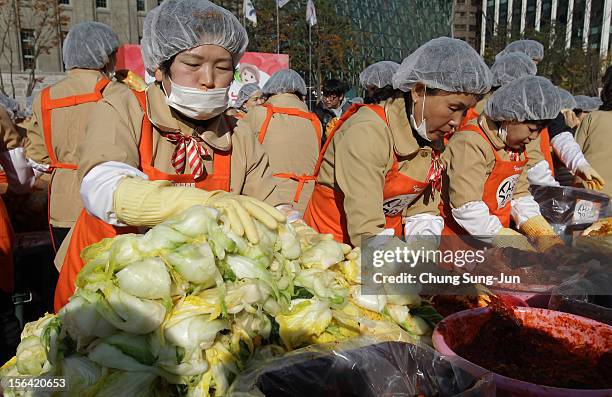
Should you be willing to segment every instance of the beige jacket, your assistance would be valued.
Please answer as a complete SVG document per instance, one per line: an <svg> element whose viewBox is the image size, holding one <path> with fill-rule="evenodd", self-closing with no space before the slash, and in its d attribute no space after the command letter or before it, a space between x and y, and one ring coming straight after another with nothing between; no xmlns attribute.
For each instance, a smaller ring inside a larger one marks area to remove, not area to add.
<svg viewBox="0 0 612 397"><path fill-rule="evenodd" d="M355 115L348 119L336 133L325 154L318 180L321 184L341 191L344 195L344 209L347 219L347 227L351 243L355 245L360 245L360 236L367 234L372 235L380 233L385 227L385 219L383 211L383 188L386 175L392 167L395 154L398 158L400 172L416 180L424 181L430 168L432 159L432 149L428 147L421 148L414 137L407 117L403 98L391 98L383 103L390 128L371 110L365 107L360 109ZM438 215L439 193L432 197L431 188L427 188L421 196L404 211L403 216L410 216L423 213Z"/></svg>
<svg viewBox="0 0 612 397"><path fill-rule="evenodd" d="M469 202L482 201L485 184L495 165L495 156L490 143L477 134L471 131L460 131L452 136L442 156L445 170L442 196L445 203L450 203L451 208L458 208ZM493 124L482 114L478 120L471 121L471 123L480 122L486 135L494 146L496 151L502 160L510 160L509 154L505 149L505 144L497 135ZM518 198L529 195L526 169L525 168L516 185L513 198Z"/></svg>
<svg viewBox="0 0 612 397"><path fill-rule="evenodd" d="M586 159L593 168L603 177L606 182L603 192L612 197L612 166L611 162L612 154L612 133L611 129L612 123L612 111L594 111L589 114L581 123L576 133L575 139L580 146Z"/></svg>
<svg viewBox="0 0 612 397"><path fill-rule="evenodd" d="M320 139L317 135L315 128L310 120L294 116L275 113L270 121L265 138L262 145L269 157L270 165L273 174L282 173L293 173L299 176L304 175L312 175L317 161L320 148ZM314 181L306 182L303 189L298 203L293 202L298 185L297 181L290 179L278 178L278 187L279 195L285 203L293 203L295 208L303 214L314 188ZM281 108L292 108L308 112L307 106L293 94L279 94L271 97L267 102L271 106ZM267 108L258 105L250 111L244 121L249 127L257 139L267 114ZM316 123L321 125L317 118Z"/></svg>
<svg viewBox="0 0 612 397"><path fill-rule="evenodd" d="M546 160L542 151L541 146L541 134L539 134L537 138L529 143L526 147L527 154L528 158L527 169L528 170L542 161ZM553 171L555 170L550 170Z"/></svg>
<svg viewBox="0 0 612 397"><path fill-rule="evenodd" d="M165 103L165 95L158 84L153 84L146 89L147 103L146 112L154 127L153 146L153 166L164 173L175 174L171 161L175 145L162 137L161 133L177 132L197 136L210 155L203 158L207 173L214 173L213 164L213 149L225 151L232 149L230 188L232 192L254 197L275 205L282 203L275 191L275 181L271 174L267 156L248 128L235 128L235 120L228 116L223 115L204 122L192 124L185 120ZM138 148L141 136L141 127L144 113L137 99L125 85L117 85L101 102L96 105L87 128L87 138L79 147L79 174L80 180L96 165L109 161L121 162L137 168L141 165ZM184 173L192 173L189 164Z"/></svg>
<svg viewBox="0 0 612 397"><path fill-rule="evenodd" d="M95 106L95 103L85 103L76 106L52 110L51 122L53 141L53 149L59 162L74 164L78 164L77 147L85 138L87 122ZM83 207L79 193L80 181L75 170L58 169L53 172L53 180L51 192L50 223L56 227L70 227L75 223L78 216ZM105 76L97 70L74 69L67 72L67 77L51 87L50 92L51 99L55 99L70 96L92 93L97 82ZM26 157L40 164L49 164L50 160L45 143L41 107L41 97L40 93L35 96L32 107L33 113L27 134L28 138L25 145ZM105 89L105 96L112 86L119 83L112 83Z"/></svg>
<svg viewBox="0 0 612 397"><path fill-rule="evenodd" d="M5 152L19 147L22 145L23 137L19 133L18 128L13 122L8 112L2 107L0 107L0 152Z"/></svg>

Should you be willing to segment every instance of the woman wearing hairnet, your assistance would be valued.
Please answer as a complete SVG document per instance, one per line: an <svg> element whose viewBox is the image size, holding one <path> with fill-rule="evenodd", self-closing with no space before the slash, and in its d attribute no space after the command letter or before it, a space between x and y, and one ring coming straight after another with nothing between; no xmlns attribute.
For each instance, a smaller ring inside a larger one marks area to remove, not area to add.
<svg viewBox="0 0 612 397"><path fill-rule="evenodd" d="M314 186L312 174L317 161L320 149L321 135L321 125L317 116L313 113L309 112L304 100L307 91L305 82L297 72L291 69L286 69L275 72L266 83L262 90L267 99L264 105L253 109L244 120L268 155L272 173L279 181L277 188L280 199L284 202L293 203L296 210L303 213L310 198Z"/></svg>
<svg viewBox="0 0 612 397"><path fill-rule="evenodd" d="M480 56L465 42L444 37L429 41L405 59L393 78L394 92L387 98L378 103L352 108L340 121L340 126L326 143L316 169L316 185L304 217L305 222L320 232L333 234L336 240L360 246L362 236L383 234L408 235L440 235L443 225L438 209L439 187L441 168L438 151L443 136L459 126L466 110L475 105L481 95L489 91L491 79L490 71Z"/></svg>
<svg viewBox="0 0 612 397"><path fill-rule="evenodd" d="M567 90L557 87L561 98L561 111L537 139L530 143L527 147L529 159L527 166L527 174L529 183L547 186L560 186L559 180L565 184L572 184L574 174L582 179L584 187L600 191L605 186L605 181L586 159L574 137L574 129L580 122L573 110L577 105L576 100ZM553 151L561 163L559 173L555 175L552 155Z"/></svg>
<svg viewBox="0 0 612 397"><path fill-rule="evenodd" d="M116 51L119 46L119 39L110 27L98 22L85 22L73 26L68 33L62 47L64 66L67 71L64 79L53 85L45 88L35 96L32 107L33 115L29 126L26 147L27 157L34 161L38 170L52 173L52 181L50 189L49 220L55 250L59 247L78 217L83 207L79 193L80 182L77 171L78 158L77 147L84 141L87 122L97 101L112 91L115 84L109 84L113 76L116 60Z"/></svg>
<svg viewBox="0 0 612 397"><path fill-rule="evenodd" d="M536 65L542 61L544 57L544 46L540 43L538 41L526 39L527 40L518 40L510 43L506 46L504 50L497 54L495 59L498 60L498 57L504 56L511 53L515 53L519 52L527 55L533 60Z"/></svg>
<svg viewBox="0 0 612 397"><path fill-rule="evenodd" d="M82 178L81 195L85 207L76 224L56 289L55 308L61 308L72 294L77 273L83 265L80 254L83 248L104 238L123 233L137 232L137 227L150 227L185 209L198 204L213 206L232 219L232 230L255 244L260 240L253 220L257 219L272 229L286 217L273 207L241 194L248 195L275 205L279 204L274 193L275 182L269 170L268 159L249 129L234 129L233 119L223 114L228 106L228 91L233 78L234 69L248 45L247 32L232 13L206 0L166 0L146 16L141 46L146 69L157 79L145 92L135 93L126 88L106 98L95 107L87 131L87 140L79 148L79 174Z"/></svg>
<svg viewBox="0 0 612 397"><path fill-rule="evenodd" d="M608 68L602 80L603 86L601 93L601 99L602 103L598 110L593 111L588 114L580 124L576 132L575 139L585 157L585 161L587 161L595 167L601 172L606 180L612 180L612 168L610 164L612 153L610 142L610 128L612 121L612 68ZM612 185L607 184L600 190L609 196L612 196ZM581 183L589 185L587 181L580 177Z"/></svg>
<svg viewBox="0 0 612 397"><path fill-rule="evenodd" d="M390 92L394 90L392 80L393 76L400 66L398 63L390 61L380 61L369 66L362 71L359 77L360 83L366 93L364 101L366 103L376 103L380 102L380 98L384 97L386 92Z"/></svg>
<svg viewBox="0 0 612 397"><path fill-rule="evenodd" d="M238 111L235 117L239 119L243 119L250 110L256 106L263 104L264 102L263 94L260 87L254 83L250 83L242 86L237 95L237 98L234 106Z"/></svg>
<svg viewBox="0 0 612 397"><path fill-rule="evenodd" d="M594 97L583 95L578 95L574 97L576 104L574 112L580 123L588 116L588 114L599 109L603 102L599 97Z"/></svg>
<svg viewBox="0 0 612 397"><path fill-rule="evenodd" d="M486 94L482 100L477 103L475 107L469 109L463 121L461 128L465 127L470 121L477 118L483 111L489 97L494 91L507 84L519 78L526 76L533 76L537 74L537 67L533 60L527 55L521 52L512 52L507 54L498 56L495 62L490 69L492 74L492 88L490 92Z"/></svg>
<svg viewBox="0 0 612 397"><path fill-rule="evenodd" d="M544 250L561 242L545 219L540 214L539 206L529 192L525 169L528 159L526 152L527 144L536 139L542 129L559 114L561 102L557 88L544 77L526 76L503 86L491 95L482 115L452 137L442 157L445 167L443 198L444 202L445 234L471 235L483 242L499 246L512 246L525 250L534 250L525 236L509 228L511 217L524 235L536 237L547 236L552 237L538 240L538 248Z"/></svg>

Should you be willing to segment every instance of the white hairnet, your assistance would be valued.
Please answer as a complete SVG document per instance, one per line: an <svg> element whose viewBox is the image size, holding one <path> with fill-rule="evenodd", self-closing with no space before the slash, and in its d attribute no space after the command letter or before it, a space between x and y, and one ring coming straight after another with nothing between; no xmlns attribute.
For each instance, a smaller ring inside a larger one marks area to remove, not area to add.
<svg viewBox="0 0 612 397"><path fill-rule="evenodd" d="M496 62L499 57L510 53L519 52L524 53L530 57L531 59L540 62L544 57L544 48L542 44L537 41L533 40L518 40L508 44L503 51L496 55Z"/></svg>
<svg viewBox="0 0 612 397"><path fill-rule="evenodd" d="M237 95L237 98L234 107L237 108L241 108L244 104L246 102L257 92L261 92L261 88L257 84L253 83L249 83L242 86Z"/></svg>
<svg viewBox="0 0 612 397"><path fill-rule="evenodd" d="M483 94L489 92L491 85L491 72L479 54L464 41L445 37L441 37L429 41L420 47L403 61L398 70L393 77L393 88L408 92L417 83L423 83L429 88L435 88L450 92L455 92L477 94Z"/></svg>
<svg viewBox="0 0 612 397"><path fill-rule="evenodd" d="M84 22L75 25L70 29L63 44L62 51L64 65L66 70L77 68L90 69L102 69L109 61L109 56L119 48L119 39L116 33L108 26L99 22Z"/></svg>
<svg viewBox="0 0 612 397"><path fill-rule="evenodd" d="M307 95L307 90L306 85L302 77L297 72L292 69L283 69L274 73L262 88L263 93L267 95L285 93L299 93L303 95Z"/></svg>
<svg viewBox="0 0 612 397"><path fill-rule="evenodd" d="M603 102L600 98L596 97L592 97L583 95L578 95L574 97L577 106L573 109L579 109L583 111L588 112L594 111L599 109Z"/></svg>
<svg viewBox="0 0 612 397"><path fill-rule="evenodd" d="M510 53L497 58L495 62L491 68L491 72L493 76L492 85L494 87L502 86L521 77L537 75L537 66L529 56L523 53L516 52L514 53Z"/></svg>
<svg viewBox="0 0 612 397"><path fill-rule="evenodd" d="M573 95L568 91L560 87L556 87L558 88L561 99L561 109L568 109L572 110L576 108L576 100L575 100Z"/></svg>
<svg viewBox="0 0 612 397"><path fill-rule="evenodd" d="M536 76L525 76L501 87L491 95L484 109L484 113L493 120L498 121L530 121L547 120L556 118L561 109L561 100L559 91L547 78Z"/></svg>
<svg viewBox="0 0 612 397"><path fill-rule="evenodd" d="M392 80L393 76L400 66L398 63L390 61L380 61L367 67L360 73L359 80L362 87L366 89L369 87L382 88L386 86L392 86L393 84Z"/></svg>
<svg viewBox="0 0 612 397"><path fill-rule="evenodd" d="M146 15L143 30L143 37L141 43L141 49L146 69L151 75L165 61L182 51L202 45L217 45L227 50L232 56L234 64L237 64L247 48L248 42L247 32L236 17L229 11L206 0L166 0Z"/></svg>
<svg viewBox="0 0 612 397"><path fill-rule="evenodd" d="M27 111L14 99L7 96L0 92L0 107L4 108L7 112L12 121L15 121L16 119L25 118L28 116Z"/></svg>

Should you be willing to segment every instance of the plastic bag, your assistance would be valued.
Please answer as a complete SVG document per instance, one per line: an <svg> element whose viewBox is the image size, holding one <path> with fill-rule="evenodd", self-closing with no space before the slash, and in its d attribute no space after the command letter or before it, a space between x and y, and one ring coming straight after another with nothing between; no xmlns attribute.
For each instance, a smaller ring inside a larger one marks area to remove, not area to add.
<svg viewBox="0 0 612 397"><path fill-rule="evenodd" d="M228 395L237 397L256 396L292 396L296 397L337 396L358 396L362 397L395 396L460 396L464 397L477 396L495 396L495 386L491 372L477 378L453 365L448 359L440 355L429 346L408 344L401 342L381 342L366 338L357 338L344 342L313 346L295 351L283 356L248 365L246 371L237 377L230 388Z"/></svg>
<svg viewBox="0 0 612 397"><path fill-rule="evenodd" d="M557 234L559 234L566 242L571 243L574 231L583 230L591 224L607 215L608 207L610 199L607 195L590 190L571 187L557 187L551 186L531 185L530 190L534 198L540 206L540 210L542 214L549 222Z"/></svg>

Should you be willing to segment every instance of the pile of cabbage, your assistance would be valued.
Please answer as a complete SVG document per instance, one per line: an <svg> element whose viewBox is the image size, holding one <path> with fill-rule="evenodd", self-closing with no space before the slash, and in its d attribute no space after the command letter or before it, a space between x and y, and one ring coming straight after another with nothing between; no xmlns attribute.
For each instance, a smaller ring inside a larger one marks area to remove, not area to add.
<svg viewBox="0 0 612 397"><path fill-rule="evenodd" d="M86 264L78 275L76 292L65 307L56 315L49 314L24 328L16 356L1 368L0 376L66 377L70 396L148 396L157 395L220 396L226 393L234 377L251 362L311 344L338 341L362 335L410 342L429 338L437 313L417 295L361 296L360 275L360 251L334 241L330 235L321 235L302 223L279 223L275 231L255 222L260 235L259 243L255 245L233 232L227 221L214 208L196 206L140 235L128 234L104 240L84 250L82 256ZM20 395L7 390L5 395Z"/></svg>

